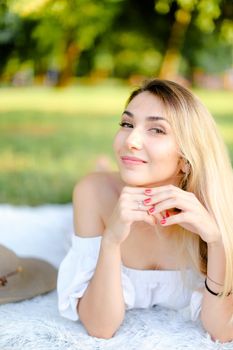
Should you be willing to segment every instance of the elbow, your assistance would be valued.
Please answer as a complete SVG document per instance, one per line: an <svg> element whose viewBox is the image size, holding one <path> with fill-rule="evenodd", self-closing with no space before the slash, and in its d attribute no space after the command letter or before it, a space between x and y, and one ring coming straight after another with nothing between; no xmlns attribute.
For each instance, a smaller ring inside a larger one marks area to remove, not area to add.
<svg viewBox="0 0 233 350"><path fill-rule="evenodd" d="M114 336L116 332L119 328L121 324L120 322L118 325L113 325L101 324L103 325L97 324L99 325L95 324L84 325L85 328L89 336L90 336L103 339L110 339Z"/></svg>
<svg viewBox="0 0 233 350"><path fill-rule="evenodd" d="M102 339L106 339L106 340L110 339L114 336L115 332L112 332L104 330L98 330L94 329L96 330L87 330L89 336L98 338Z"/></svg>
<svg viewBox="0 0 233 350"><path fill-rule="evenodd" d="M118 328L115 328L107 326L101 327L96 325L96 326L92 327L94 326L85 327L87 332L89 336L104 339L111 339L115 334Z"/></svg>
<svg viewBox="0 0 233 350"><path fill-rule="evenodd" d="M210 335L212 340L215 341L219 341L220 343L224 343L231 342L233 339L233 333L229 334L225 332L219 332L213 333L215 332L209 332Z"/></svg>
<svg viewBox="0 0 233 350"><path fill-rule="evenodd" d="M97 324L96 322L86 323L85 321L85 323L81 321L89 336L97 338L106 339L111 339L115 334L118 329L119 329L120 325L121 324L115 325L112 324L112 325L104 323L100 324L102 323Z"/></svg>
<svg viewBox="0 0 233 350"><path fill-rule="evenodd" d="M113 320L109 317L102 319L99 318L101 317L94 316L89 313L87 318L87 313L85 314L80 313L79 316L80 316L80 320L87 332L89 336L97 338L106 339L110 339L114 336L116 332L120 327L122 323L124 318L124 314L119 316L114 320Z"/></svg>
<svg viewBox="0 0 233 350"><path fill-rule="evenodd" d="M227 327L217 327L214 329L211 327L205 326L203 325L205 330L207 331L213 341L219 341L220 343L224 343L231 342L233 339L233 329L231 326L230 329Z"/></svg>
<svg viewBox="0 0 233 350"><path fill-rule="evenodd" d="M225 343L233 341L233 326L232 322L225 322L216 324L216 322L210 322L210 321L209 317L208 319L206 318L204 313L202 313L202 315L201 319L203 327L205 330L210 336L213 341L217 341L221 343Z"/></svg>

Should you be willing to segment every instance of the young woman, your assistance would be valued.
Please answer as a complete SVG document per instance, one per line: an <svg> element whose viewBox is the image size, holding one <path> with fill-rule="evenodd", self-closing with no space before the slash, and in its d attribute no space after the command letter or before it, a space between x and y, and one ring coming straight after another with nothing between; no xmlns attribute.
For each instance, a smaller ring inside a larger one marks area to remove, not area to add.
<svg viewBox="0 0 233 350"><path fill-rule="evenodd" d="M117 173L93 173L84 178L74 189L74 222L76 234L73 238L72 247L60 266L58 282L59 310L63 316L73 320L80 319L90 335L103 338L112 337L123 321L126 308L145 308L158 305L178 310L188 319L195 320L200 317L204 328L213 338L225 342L233 340L233 299L232 295L233 285L233 181L231 164L224 145L217 132L213 118L197 98L188 90L174 82L155 79L146 83L131 94L121 118L120 127L114 141L114 149L119 169Z"/></svg>

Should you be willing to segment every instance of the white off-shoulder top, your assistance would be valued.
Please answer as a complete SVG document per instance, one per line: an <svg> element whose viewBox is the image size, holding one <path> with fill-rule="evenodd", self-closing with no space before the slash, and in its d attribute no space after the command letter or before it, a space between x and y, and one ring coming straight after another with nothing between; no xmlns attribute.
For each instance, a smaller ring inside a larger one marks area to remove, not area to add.
<svg viewBox="0 0 233 350"><path fill-rule="evenodd" d="M121 269L122 273L122 285L125 304L126 309L139 308L149 308L157 305L176 310L187 320L194 320L198 319L200 313L203 294L204 276L188 269L183 273L178 270L140 270L126 267L122 265ZM98 259L101 240L101 236L86 238L73 235L72 240L72 246L59 267L57 290L58 294L58 306L60 314L65 317L74 321L79 319L77 311L77 305L78 301L83 295L94 273Z"/></svg>

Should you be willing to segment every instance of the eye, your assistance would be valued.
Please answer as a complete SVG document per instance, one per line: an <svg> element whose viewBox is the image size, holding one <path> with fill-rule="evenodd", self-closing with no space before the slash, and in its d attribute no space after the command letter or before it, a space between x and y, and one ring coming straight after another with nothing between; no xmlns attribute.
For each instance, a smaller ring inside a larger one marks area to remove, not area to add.
<svg viewBox="0 0 233 350"><path fill-rule="evenodd" d="M122 122L118 124L120 125L120 126L124 128L133 128L133 125L127 122Z"/></svg>
<svg viewBox="0 0 233 350"><path fill-rule="evenodd" d="M160 128L156 127L157 128L151 128L148 130L153 132L151 133L160 134L166 134L164 130Z"/></svg>

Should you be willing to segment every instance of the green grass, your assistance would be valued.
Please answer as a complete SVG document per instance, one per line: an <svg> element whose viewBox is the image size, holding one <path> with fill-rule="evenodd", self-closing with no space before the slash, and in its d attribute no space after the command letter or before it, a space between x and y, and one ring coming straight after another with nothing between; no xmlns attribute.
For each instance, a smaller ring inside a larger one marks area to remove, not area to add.
<svg viewBox="0 0 233 350"><path fill-rule="evenodd" d="M74 184L80 177L93 170L97 158L102 154L107 154L112 160L113 167L114 161L112 150L112 139L118 127L119 117L130 89L126 86L101 85L103 86L81 86L58 90L50 88L0 88L0 203L26 204L35 205L43 203L65 203L70 201ZM221 132L227 144L233 161L233 113L232 97L230 92L202 91L195 91L207 105L215 117Z"/></svg>

